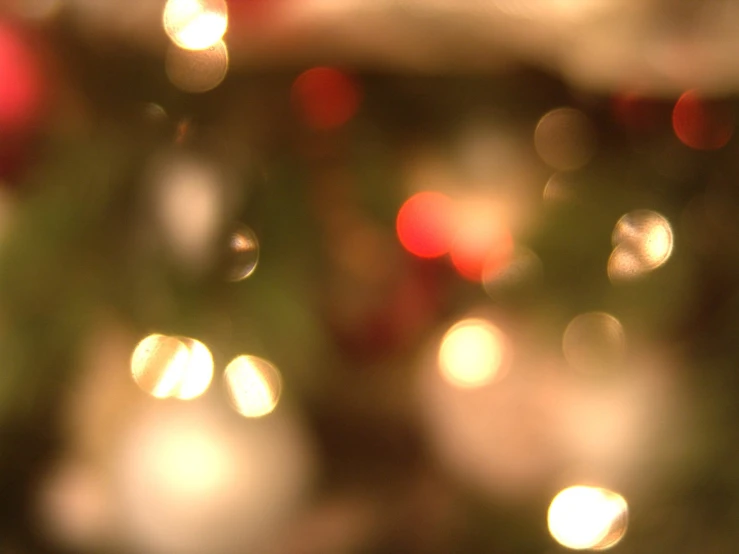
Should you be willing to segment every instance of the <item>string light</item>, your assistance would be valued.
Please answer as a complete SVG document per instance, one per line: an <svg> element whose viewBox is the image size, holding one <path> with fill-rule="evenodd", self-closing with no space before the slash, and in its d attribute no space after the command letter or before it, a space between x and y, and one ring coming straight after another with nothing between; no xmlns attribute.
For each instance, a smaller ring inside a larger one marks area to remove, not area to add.
<svg viewBox="0 0 739 554"><path fill-rule="evenodd" d="M669 221L659 213L648 210L636 210L626 214L616 223L612 238L614 249L608 263L608 276L613 281L631 280L641 277L663 265L669 260L673 249L673 232Z"/></svg>
<svg viewBox="0 0 739 554"><path fill-rule="evenodd" d="M168 49L165 61L165 71L171 83L180 90L191 93L204 93L217 87L225 78L228 71L229 63L228 49L223 41L218 41L213 45L198 51L184 49L173 45Z"/></svg>
<svg viewBox="0 0 739 554"><path fill-rule="evenodd" d="M442 340L438 355L439 367L443 377L453 386L463 388L475 388L483 386L495 380L499 375L503 366L506 354L506 343L504 335L496 326L489 322L481 319L468 319L455 324L445 335Z"/></svg>
<svg viewBox="0 0 739 554"><path fill-rule="evenodd" d="M550 166L558 170L573 170L581 168L588 163L595 153L596 147L596 135L588 117L582 112L573 108L558 108L547 113L540 120L535 130L534 139L536 150L542 160Z"/></svg>
<svg viewBox="0 0 739 554"><path fill-rule="evenodd" d="M168 0L163 11L163 27L170 39L179 47L188 50L204 50L217 44L223 38L228 26L228 13L225 0Z"/></svg>
<svg viewBox="0 0 739 554"><path fill-rule="evenodd" d="M691 90L682 94L674 106L672 121L675 134L685 145L698 150L715 150L724 147L732 137L734 130L734 118L729 106L723 103L703 98L695 91Z"/></svg>
<svg viewBox="0 0 739 554"><path fill-rule="evenodd" d="M434 258L446 254L449 250L453 234L454 220L454 210L453 201L447 196L438 192L425 191L415 194L406 201L399 210L396 222L397 234L402 245L411 253L422 258Z"/></svg>
<svg viewBox="0 0 739 554"><path fill-rule="evenodd" d="M565 358L572 368L582 373L588 374L599 373L611 368L622 359L625 352L626 344L625 334L622 326L618 319L609 314L601 312L592 312L579 315L568 324L563 336L562 347Z"/></svg>
<svg viewBox="0 0 739 554"><path fill-rule="evenodd" d="M245 279L252 275L256 269L259 258L259 243L256 234L249 228L245 226L241 226L232 232L229 238L228 247L228 267L227 278L231 281L240 281Z"/></svg>
<svg viewBox="0 0 739 554"><path fill-rule="evenodd" d="M561 545L574 550L601 550L611 547L621 540L625 534L628 520L628 507L623 497L605 489L586 486L574 486L559 492L551 502L548 513L548 527L553 538Z"/></svg>
<svg viewBox="0 0 739 554"><path fill-rule="evenodd" d="M256 356L242 355L231 361L226 368L224 376L232 405L242 415L249 418L258 418L268 415L276 408L281 394L282 382L279 371L269 362Z"/></svg>
<svg viewBox="0 0 739 554"><path fill-rule="evenodd" d="M297 111L307 125L315 130L325 130L338 128L346 124L357 112L361 98L360 89L353 79L344 73L334 68L326 67L316 67L303 72L295 81L292 86L292 99Z"/></svg>

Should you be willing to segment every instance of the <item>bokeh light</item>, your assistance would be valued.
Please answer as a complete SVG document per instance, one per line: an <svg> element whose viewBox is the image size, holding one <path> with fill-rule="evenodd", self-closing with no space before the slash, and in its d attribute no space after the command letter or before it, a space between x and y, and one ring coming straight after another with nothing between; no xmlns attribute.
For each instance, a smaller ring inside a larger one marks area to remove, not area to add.
<svg viewBox="0 0 739 554"><path fill-rule="evenodd" d="M153 333L139 342L133 353L131 361L131 369L134 380L142 390L157 398L166 398L172 395L180 383L185 373L189 360L190 352L186 345L176 338Z"/></svg>
<svg viewBox="0 0 739 554"><path fill-rule="evenodd" d="M455 387L466 388L477 388L490 383L500 376L507 356L507 343L504 335L501 330L491 323L482 319L466 319L452 326L442 339L438 355L439 368L444 379Z"/></svg>
<svg viewBox="0 0 739 554"><path fill-rule="evenodd" d="M338 128L346 124L357 112L361 99L361 92L356 82L346 74L334 68L326 67L316 67L303 72L294 82L292 86L292 100L296 110L308 127L318 130L326 130Z"/></svg>
<svg viewBox="0 0 739 554"><path fill-rule="evenodd" d="M659 213L649 210L636 210L626 214L616 223L612 237L614 248L613 252L608 262L608 274L612 281L627 280L638 278L663 265L669 260L673 250L673 232L669 221Z"/></svg>
<svg viewBox="0 0 739 554"><path fill-rule="evenodd" d="M227 262L228 266L227 277L229 281L240 281L252 275L256 269L258 263L260 250L258 240L256 234L249 228L245 226L240 226L230 234L228 245L228 257Z"/></svg>
<svg viewBox="0 0 739 554"><path fill-rule="evenodd" d="M538 255L528 248L522 246L515 248L510 262L502 267L494 257L490 263L483 268L482 279L483 286L488 295L494 297L520 286L532 283L543 274L543 265Z"/></svg>
<svg viewBox="0 0 739 554"><path fill-rule="evenodd" d="M213 373L213 362L211 353L205 345L194 339L183 337L172 337L159 334L153 334L140 341L134 350L131 361L131 369L134 380L142 390L157 398L175 397L182 400L190 400L203 394L211 384Z"/></svg>
<svg viewBox="0 0 739 554"><path fill-rule="evenodd" d="M536 150L542 160L550 166L558 170L573 170L581 168L588 163L595 153L597 144L595 131L588 117L582 111L572 108L558 108L547 113L540 120L535 130L534 141Z"/></svg>
<svg viewBox="0 0 739 554"><path fill-rule="evenodd" d="M176 45L186 50L202 50L212 47L221 40L228 27L228 13L225 0L168 0L163 11L163 24L165 32Z"/></svg>
<svg viewBox="0 0 739 554"><path fill-rule="evenodd" d="M699 150L714 150L722 148L730 141L734 131L734 115L729 105L723 102L701 97L695 90L690 90L681 95L674 107L672 120L674 131L679 140L691 148Z"/></svg>
<svg viewBox="0 0 739 554"><path fill-rule="evenodd" d="M165 71L171 83L180 90L191 93L204 93L217 87L224 79L227 73L229 65L229 57L227 47L223 41L219 41L206 49L196 51L184 49L173 45L168 49L165 61Z"/></svg>
<svg viewBox="0 0 739 554"><path fill-rule="evenodd" d="M255 356L243 355L231 361L226 368L224 376L232 405L241 415L251 418L258 418L268 415L276 408L281 394L282 386L281 376L276 367L264 359Z"/></svg>
<svg viewBox="0 0 739 554"><path fill-rule="evenodd" d="M207 390L211 383L213 376L213 372L214 366L212 356L208 348L202 343L194 339L183 337L178 337L181 342L188 348L188 360L178 384L171 395L181 400L190 400L202 395Z"/></svg>
<svg viewBox="0 0 739 554"><path fill-rule="evenodd" d="M469 201L461 202L457 210L456 223L456 229L450 252L452 263L459 274L466 279L481 283L484 270L492 271L496 268L504 269L510 261L513 253L514 244L513 239L501 213L488 203L477 200L471 199Z"/></svg>
<svg viewBox="0 0 739 554"><path fill-rule="evenodd" d="M623 538L628 522L628 506L623 497L605 489L587 486L574 486L563 490L554 497L548 511L548 527L553 538L561 545L574 550L602 550L613 546Z"/></svg>
<svg viewBox="0 0 739 554"><path fill-rule="evenodd" d="M30 41L25 39L19 29L4 22L0 22L0 80L0 133L16 133L27 132L36 122L41 114L45 91L43 75L38 58L30 47Z"/></svg>
<svg viewBox="0 0 739 554"><path fill-rule="evenodd" d="M626 336L622 325L618 319L611 315L603 312L592 312L578 315L568 325L564 333L562 343L563 353L570 367L583 374L598 374L614 368L623 358L626 348Z"/></svg>
<svg viewBox="0 0 739 554"><path fill-rule="evenodd" d="M454 226L454 208L453 201L443 193L426 191L415 194L405 202L399 210L396 222L397 233L400 241L406 250L419 257L426 258L432 258L442 256L448 252L451 244Z"/></svg>

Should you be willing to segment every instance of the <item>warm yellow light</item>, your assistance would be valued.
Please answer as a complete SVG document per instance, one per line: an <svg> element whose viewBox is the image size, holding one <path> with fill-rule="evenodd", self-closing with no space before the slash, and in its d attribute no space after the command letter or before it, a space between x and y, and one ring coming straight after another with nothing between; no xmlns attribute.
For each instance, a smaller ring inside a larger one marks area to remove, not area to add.
<svg viewBox="0 0 739 554"><path fill-rule="evenodd" d="M190 352L186 345L178 339L158 334L154 334L144 338L136 347L131 358L131 369L134 380L141 389L157 398L166 398L171 396L180 383L189 362Z"/></svg>
<svg viewBox="0 0 739 554"><path fill-rule="evenodd" d="M612 238L614 249L608 263L608 273L611 280L628 280L640 277L665 264L671 256L673 248L673 232L669 221L659 213L647 210L636 210L625 215L616 223Z"/></svg>
<svg viewBox="0 0 739 554"><path fill-rule="evenodd" d="M482 319L468 319L460 322L453 326L445 335L442 341L438 356L439 366L443 377L451 384L458 387L467 388L480 387L494 380L499 373L504 361L505 347L505 340L502 332L492 324Z"/></svg>
<svg viewBox="0 0 739 554"><path fill-rule="evenodd" d="M228 51L224 42L221 40L206 49L195 51L185 49L172 45L168 50L165 61L165 71L171 83L180 90L191 93L204 93L217 87L224 79L228 71L229 61Z"/></svg>
<svg viewBox="0 0 739 554"><path fill-rule="evenodd" d="M243 416L253 418L262 417L269 414L276 408L281 392L281 379L279 371L270 363L258 357L242 355L236 358L230 362L226 368L224 376L231 401L236 410Z"/></svg>
<svg viewBox="0 0 739 554"><path fill-rule="evenodd" d="M228 28L228 16L227 7L224 0L168 0L163 13L163 22L164 30L173 42L181 48L189 50L204 50L213 46L221 40Z"/></svg>
<svg viewBox="0 0 739 554"><path fill-rule="evenodd" d="M188 348L189 352L188 360L177 386L172 393L173 396L181 400L191 400L203 394L209 388L213 375L213 361L212 356L208 348L202 343L196 340L187 338L180 338L181 342Z"/></svg>
<svg viewBox="0 0 739 554"><path fill-rule="evenodd" d="M131 369L134 380L144 391L157 398L175 397L182 400L190 400L204 393L211 383L213 372L213 360L210 352L204 344L193 339L182 337L171 337L158 334L153 334L142 340L136 347L132 356Z"/></svg>
<svg viewBox="0 0 739 554"><path fill-rule="evenodd" d="M548 527L553 538L560 544L570 549L579 550L590 549L601 550L614 546L625 534L628 518L628 507L623 497L606 489L584 486L575 486L562 490L551 502L548 513Z"/></svg>

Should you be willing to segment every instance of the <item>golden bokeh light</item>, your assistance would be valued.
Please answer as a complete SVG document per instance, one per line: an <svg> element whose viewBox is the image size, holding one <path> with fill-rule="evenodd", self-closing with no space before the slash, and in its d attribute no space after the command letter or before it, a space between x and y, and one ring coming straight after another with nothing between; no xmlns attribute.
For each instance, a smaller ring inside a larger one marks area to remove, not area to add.
<svg viewBox="0 0 739 554"><path fill-rule="evenodd" d="M217 87L224 79L227 73L229 64L229 57L227 47L223 41L219 41L205 49L196 51L184 49L173 45L168 50L165 61L165 71L171 83L180 90L191 93L204 93Z"/></svg>
<svg viewBox="0 0 739 554"><path fill-rule="evenodd" d="M563 490L554 497L548 511L548 527L553 538L561 545L574 550L603 550L612 547L624 537L628 522L628 505L621 495L605 489L586 486L574 486Z"/></svg>
<svg viewBox="0 0 739 554"><path fill-rule="evenodd" d="M256 234L248 227L242 226L231 233L228 245L228 267L227 278L231 281L240 281L252 275L256 269L259 258L259 243Z"/></svg>
<svg viewBox="0 0 739 554"><path fill-rule="evenodd" d="M623 358L626 348L626 338L623 327L619 320L612 315L602 312L591 312L578 315L568 325L564 333L562 343L563 353L569 365L580 373L589 374L597 374L614 368Z"/></svg>
<svg viewBox="0 0 739 554"><path fill-rule="evenodd" d="M178 338L188 349L189 354L187 362L178 384L171 395L181 400L190 400L202 395L210 386L213 376L213 372L214 366L212 356L208 348L202 343L194 339L186 338Z"/></svg>
<svg viewBox="0 0 739 554"><path fill-rule="evenodd" d="M626 214L616 223L612 238L614 249L608 263L608 274L611 281L628 280L640 277L652 271L665 264L669 259L673 250L673 232L669 221L659 213L648 210L636 210Z"/></svg>
<svg viewBox="0 0 739 554"><path fill-rule="evenodd" d="M131 363L131 369L134 380L142 390L157 398L166 398L172 395L180 383L188 365L190 352L186 345L176 338L157 334L153 334L140 341L133 352Z"/></svg>
<svg viewBox="0 0 739 554"><path fill-rule="evenodd" d="M226 368L224 376L231 401L233 406L241 415L251 418L258 418L268 415L276 408L281 394L282 384L281 375L275 366L265 360L255 356L243 355L231 361Z"/></svg>
<svg viewBox="0 0 739 554"><path fill-rule="evenodd" d="M484 319L468 319L460 322L451 327L442 340L438 355L439 368L444 379L455 387L466 388L477 388L492 382L499 377L504 364L507 345L503 333L494 325Z"/></svg>
<svg viewBox="0 0 739 554"><path fill-rule="evenodd" d="M587 164L595 153L597 144L596 135L592 125L587 116L582 112L573 108L558 108L547 113L540 120L535 130L534 137L535 148L541 159L548 165L558 170L568 171L578 169Z"/></svg>
<svg viewBox="0 0 739 554"><path fill-rule="evenodd" d="M165 32L174 43L181 48L188 50L204 50L213 46L221 40L228 28L228 13L225 0L168 0L164 9L162 19Z"/></svg>
<svg viewBox="0 0 739 554"><path fill-rule="evenodd" d="M159 334L152 334L139 342L134 350L131 361L131 369L134 380L142 390L157 398L166 398L173 397L183 400L191 400L203 394L208 388L212 380L213 372L213 362L211 354L207 347L199 341L183 337L172 337Z"/></svg>

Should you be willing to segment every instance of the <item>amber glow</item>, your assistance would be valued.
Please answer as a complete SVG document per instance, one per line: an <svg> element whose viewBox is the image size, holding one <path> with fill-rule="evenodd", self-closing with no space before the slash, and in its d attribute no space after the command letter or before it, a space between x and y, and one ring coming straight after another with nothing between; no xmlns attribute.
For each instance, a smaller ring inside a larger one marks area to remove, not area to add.
<svg viewBox="0 0 739 554"><path fill-rule="evenodd" d="M189 400L197 397L204 393L211 383L213 372L213 361L209 350L204 344L193 339L154 334L144 338L136 347L131 358L131 369L134 380L141 389L157 398L175 397L182 400Z"/></svg>
<svg viewBox="0 0 739 554"><path fill-rule="evenodd" d="M608 274L612 281L635 279L642 276L665 264L670 258L673 248L673 233L672 228L668 220L660 214L649 210L637 210L624 215L616 224L612 238L614 249L608 263Z"/></svg>
<svg viewBox="0 0 739 554"><path fill-rule="evenodd" d="M679 140L689 147L698 150L715 150L724 147L732 137L734 130L734 119L733 114L728 104L709 99L703 98L695 91L688 91L679 98L675 105L672 118L674 131Z"/></svg>
<svg viewBox="0 0 739 554"><path fill-rule="evenodd" d="M442 340L438 356L439 367L443 377L452 385L463 388L474 388L488 384L498 377L504 362L506 345L504 335L496 326L482 319L468 319L460 322L453 326L445 335Z"/></svg>
<svg viewBox="0 0 739 554"><path fill-rule="evenodd" d="M271 364L265 360L254 356L242 355L231 361L226 368L224 375L232 405L241 415L251 418L259 418L267 415L275 409L279 400L282 386L279 371Z"/></svg>
<svg viewBox="0 0 739 554"><path fill-rule="evenodd" d="M204 93L217 87L224 79L228 70L229 62L228 49L222 40L204 49L195 51L185 49L172 45L168 51L165 61L165 71L171 83L180 90L191 93Z"/></svg>
<svg viewBox="0 0 739 554"><path fill-rule="evenodd" d="M548 525L551 535L560 544L573 550L603 550L614 545L622 539L626 530L628 518L628 507L623 497L605 489L586 486L575 486L563 490L552 500L548 513Z"/></svg>
<svg viewBox="0 0 739 554"><path fill-rule="evenodd" d="M173 42L181 48L189 50L202 50L212 47L221 40L228 27L228 14L225 0L168 0L165 6L163 14L163 22L164 30Z"/></svg>

